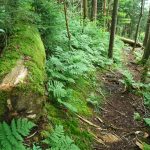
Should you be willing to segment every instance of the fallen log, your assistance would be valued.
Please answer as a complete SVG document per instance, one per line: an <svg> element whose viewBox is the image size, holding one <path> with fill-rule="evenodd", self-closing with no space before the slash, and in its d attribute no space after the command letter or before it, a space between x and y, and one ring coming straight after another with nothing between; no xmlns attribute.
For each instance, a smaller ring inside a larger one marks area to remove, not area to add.
<svg viewBox="0 0 150 150"><path fill-rule="evenodd" d="M128 39L123 37L119 37L119 39L123 41L125 44L129 44L130 46L134 46L135 42L134 40ZM143 44L139 42L137 42L136 45L136 47L143 47Z"/></svg>
<svg viewBox="0 0 150 150"><path fill-rule="evenodd" d="M44 84L46 76L45 67L45 50L41 39L40 34L35 26L25 25L19 24L15 27L20 30L14 33L13 37L9 41L8 46L4 49L3 55L0 59L0 116L0 121L5 115L5 118L13 118L14 116L25 117L33 119L38 119L42 115L43 111L43 103L45 100L45 88Z"/></svg>

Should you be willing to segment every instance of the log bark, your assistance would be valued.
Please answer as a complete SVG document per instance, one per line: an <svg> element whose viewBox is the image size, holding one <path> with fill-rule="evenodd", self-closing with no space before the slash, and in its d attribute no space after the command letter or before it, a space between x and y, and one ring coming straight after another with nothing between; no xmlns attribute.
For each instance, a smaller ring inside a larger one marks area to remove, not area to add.
<svg viewBox="0 0 150 150"><path fill-rule="evenodd" d="M134 46L135 45L135 41L134 40L122 37L120 37L120 41L121 39L125 44L129 44L130 46ZM136 47L143 47L142 43L136 43Z"/></svg>

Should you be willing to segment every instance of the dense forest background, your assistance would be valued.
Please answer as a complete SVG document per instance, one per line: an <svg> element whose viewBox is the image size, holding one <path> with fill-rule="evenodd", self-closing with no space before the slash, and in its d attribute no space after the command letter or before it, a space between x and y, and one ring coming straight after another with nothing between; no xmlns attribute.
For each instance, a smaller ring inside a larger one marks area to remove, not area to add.
<svg viewBox="0 0 150 150"><path fill-rule="evenodd" d="M148 0L47 0L0 0L0 101L0 150L85 150L124 150L135 149L149 150L150 148L150 72L150 8Z"/></svg>

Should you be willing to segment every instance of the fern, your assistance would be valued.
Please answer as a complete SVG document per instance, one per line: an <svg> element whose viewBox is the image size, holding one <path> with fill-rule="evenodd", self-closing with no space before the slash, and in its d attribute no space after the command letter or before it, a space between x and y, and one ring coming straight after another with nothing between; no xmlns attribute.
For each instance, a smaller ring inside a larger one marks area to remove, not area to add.
<svg viewBox="0 0 150 150"><path fill-rule="evenodd" d="M73 112L77 112L77 109L67 102L64 100L67 99L72 98L72 90L70 89L64 89L64 86L62 82L56 81L50 81L48 84L48 91L53 93L53 95L57 102L62 105L68 109Z"/></svg>
<svg viewBox="0 0 150 150"><path fill-rule="evenodd" d="M55 98L60 98L65 97L67 93L65 89L64 90L64 86L62 82L56 81L49 81L48 84L48 91L51 92L52 91Z"/></svg>
<svg viewBox="0 0 150 150"><path fill-rule="evenodd" d="M144 120L147 126L148 125L150 128L150 118L144 118Z"/></svg>
<svg viewBox="0 0 150 150"><path fill-rule="evenodd" d="M76 107L73 106L67 102L65 102L60 99L58 99L58 102L63 105L68 109L72 111L73 112L77 113L78 112L76 108Z"/></svg>
<svg viewBox="0 0 150 150"><path fill-rule="evenodd" d="M52 148L49 150L80 150L74 143L74 142L69 136L65 136L64 133L63 126L59 125L59 126L56 125L55 129L51 134L47 132L46 132L48 137L43 142L50 146Z"/></svg>
<svg viewBox="0 0 150 150"><path fill-rule="evenodd" d="M36 125L35 124L31 122L26 119L21 119L21 118L17 120L12 120L10 127L6 122L0 123L0 146L2 150L24 150L26 149L24 145L23 144L23 137L28 135L31 129L32 128Z"/></svg>
<svg viewBox="0 0 150 150"><path fill-rule="evenodd" d="M150 92L145 92L143 93L144 99L144 103L146 106L150 106Z"/></svg>
<svg viewBox="0 0 150 150"><path fill-rule="evenodd" d="M125 71L121 70L120 72L122 72L124 78L122 79L124 80L120 80L124 85L125 83L125 86L129 88L133 87L134 82L135 83L134 79L132 75L128 70L123 70Z"/></svg>

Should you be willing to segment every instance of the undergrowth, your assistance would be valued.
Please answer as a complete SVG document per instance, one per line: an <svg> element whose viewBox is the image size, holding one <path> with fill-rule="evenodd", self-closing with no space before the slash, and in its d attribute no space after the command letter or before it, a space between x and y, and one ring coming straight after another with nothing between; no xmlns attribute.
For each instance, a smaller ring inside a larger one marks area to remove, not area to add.
<svg viewBox="0 0 150 150"><path fill-rule="evenodd" d="M46 48L47 58L46 66L47 76L47 89L48 93L49 101L45 106L48 114L49 119L52 124L59 124L63 125L68 134L73 137L78 146L82 149L90 150L91 146L92 136L86 131L86 127L82 127L79 122L72 113L77 113L84 116L91 116L93 109L98 112L98 106L102 103L103 99L97 91L96 79L94 79L97 70L103 71L102 70L108 69L113 65L113 61L108 59L107 55L109 39L109 33L105 32L97 27L92 23L87 21L86 25L84 27L84 32L78 16L72 16L68 12L69 24L69 29L71 37L70 42L68 39L65 24L64 14L59 11L62 7L52 1L47 2L44 5L41 0L36 7L43 8L36 12L39 12L41 16L42 24L43 28L39 27L42 36L44 44ZM114 61L116 65L120 65L122 60L121 55L121 50L124 44L117 38L116 38L114 50ZM45 21L49 19L53 21ZM98 87L101 92L100 87Z"/></svg>

